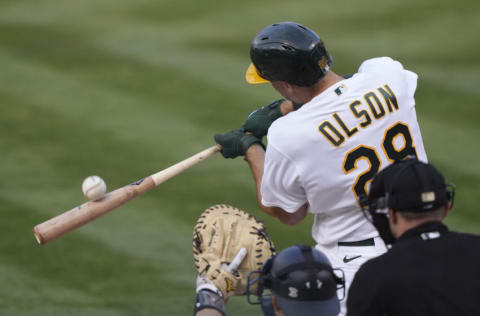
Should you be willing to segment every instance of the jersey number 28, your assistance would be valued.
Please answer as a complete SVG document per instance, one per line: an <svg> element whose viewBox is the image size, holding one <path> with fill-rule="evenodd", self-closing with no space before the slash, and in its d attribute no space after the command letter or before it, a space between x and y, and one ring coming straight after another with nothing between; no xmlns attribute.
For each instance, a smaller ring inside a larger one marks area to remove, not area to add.
<svg viewBox="0 0 480 316"><path fill-rule="evenodd" d="M352 188L355 197L359 200L359 197L368 195L366 187L368 182L372 180L375 175L380 169L382 163L376 149L372 147L364 145L360 145L347 153L343 165L344 174L347 174L357 169L357 162L362 159L364 159L368 162L369 166L368 170L359 174ZM409 128L405 123L398 122L386 130L382 144L382 148L388 160L392 162L403 159L410 155L417 155ZM397 137L403 137L402 147L398 148L396 147L394 142Z"/></svg>

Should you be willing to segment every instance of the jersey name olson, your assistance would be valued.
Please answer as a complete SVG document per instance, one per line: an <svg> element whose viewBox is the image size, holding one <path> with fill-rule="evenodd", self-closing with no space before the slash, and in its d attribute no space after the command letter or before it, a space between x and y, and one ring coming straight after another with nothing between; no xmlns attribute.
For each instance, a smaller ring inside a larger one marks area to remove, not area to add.
<svg viewBox="0 0 480 316"><path fill-rule="evenodd" d="M362 128L366 128L372 124L372 117L377 121L386 115L398 110L399 109L397 99L391 88L386 84L377 88L377 91L371 91L363 95L363 98L368 106L367 108L360 100L356 100L349 105L350 110L355 117L362 120L358 125ZM345 139L349 138L356 134L359 130L358 126L348 127L342 119L336 112L332 116L333 120L336 124L332 123L331 120L327 120L321 123L318 128L321 134L333 145L337 147L344 143Z"/></svg>

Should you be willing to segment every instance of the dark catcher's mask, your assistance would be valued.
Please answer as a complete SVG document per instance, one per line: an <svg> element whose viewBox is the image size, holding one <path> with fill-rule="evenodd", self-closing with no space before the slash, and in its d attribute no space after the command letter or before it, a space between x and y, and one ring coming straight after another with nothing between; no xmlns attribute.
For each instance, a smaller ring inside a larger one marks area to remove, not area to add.
<svg viewBox="0 0 480 316"><path fill-rule="evenodd" d="M343 271L339 269L332 269L331 264L323 253L309 246L301 245L287 248L266 262L260 271L250 272L247 290L247 301L252 304L261 304L262 310L266 316L274 315L273 308L271 304L271 295L273 294L280 308L288 315L312 316L316 315L333 316L338 314L340 310L339 300L337 296L337 291L342 292L342 299L345 295L345 284Z"/></svg>

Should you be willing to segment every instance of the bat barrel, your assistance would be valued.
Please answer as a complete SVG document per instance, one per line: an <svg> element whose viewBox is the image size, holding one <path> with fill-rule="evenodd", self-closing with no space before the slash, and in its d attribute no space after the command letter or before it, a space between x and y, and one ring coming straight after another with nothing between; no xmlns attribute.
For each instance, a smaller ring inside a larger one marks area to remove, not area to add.
<svg viewBox="0 0 480 316"><path fill-rule="evenodd" d="M46 244L65 234L78 228L108 213L137 196L155 187L155 182L149 177L123 187L109 193L99 200L87 202L42 223L34 227L34 234L36 239L39 244Z"/></svg>
<svg viewBox="0 0 480 316"><path fill-rule="evenodd" d="M74 208L38 225L34 227L34 234L39 244L45 244L56 239L57 238L86 224L114 209L105 206L113 206L121 202L116 200L114 204L109 200L110 194L100 200L96 201L90 201Z"/></svg>

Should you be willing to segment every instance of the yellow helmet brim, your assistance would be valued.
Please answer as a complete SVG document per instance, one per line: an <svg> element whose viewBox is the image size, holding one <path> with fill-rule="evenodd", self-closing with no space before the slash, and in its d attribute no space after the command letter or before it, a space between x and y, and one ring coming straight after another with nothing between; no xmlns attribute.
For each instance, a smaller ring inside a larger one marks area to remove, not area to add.
<svg viewBox="0 0 480 316"><path fill-rule="evenodd" d="M253 63L251 63L248 68L246 72L246 79L247 83L252 84L258 84L269 83L269 81L263 78L259 75L257 70Z"/></svg>

